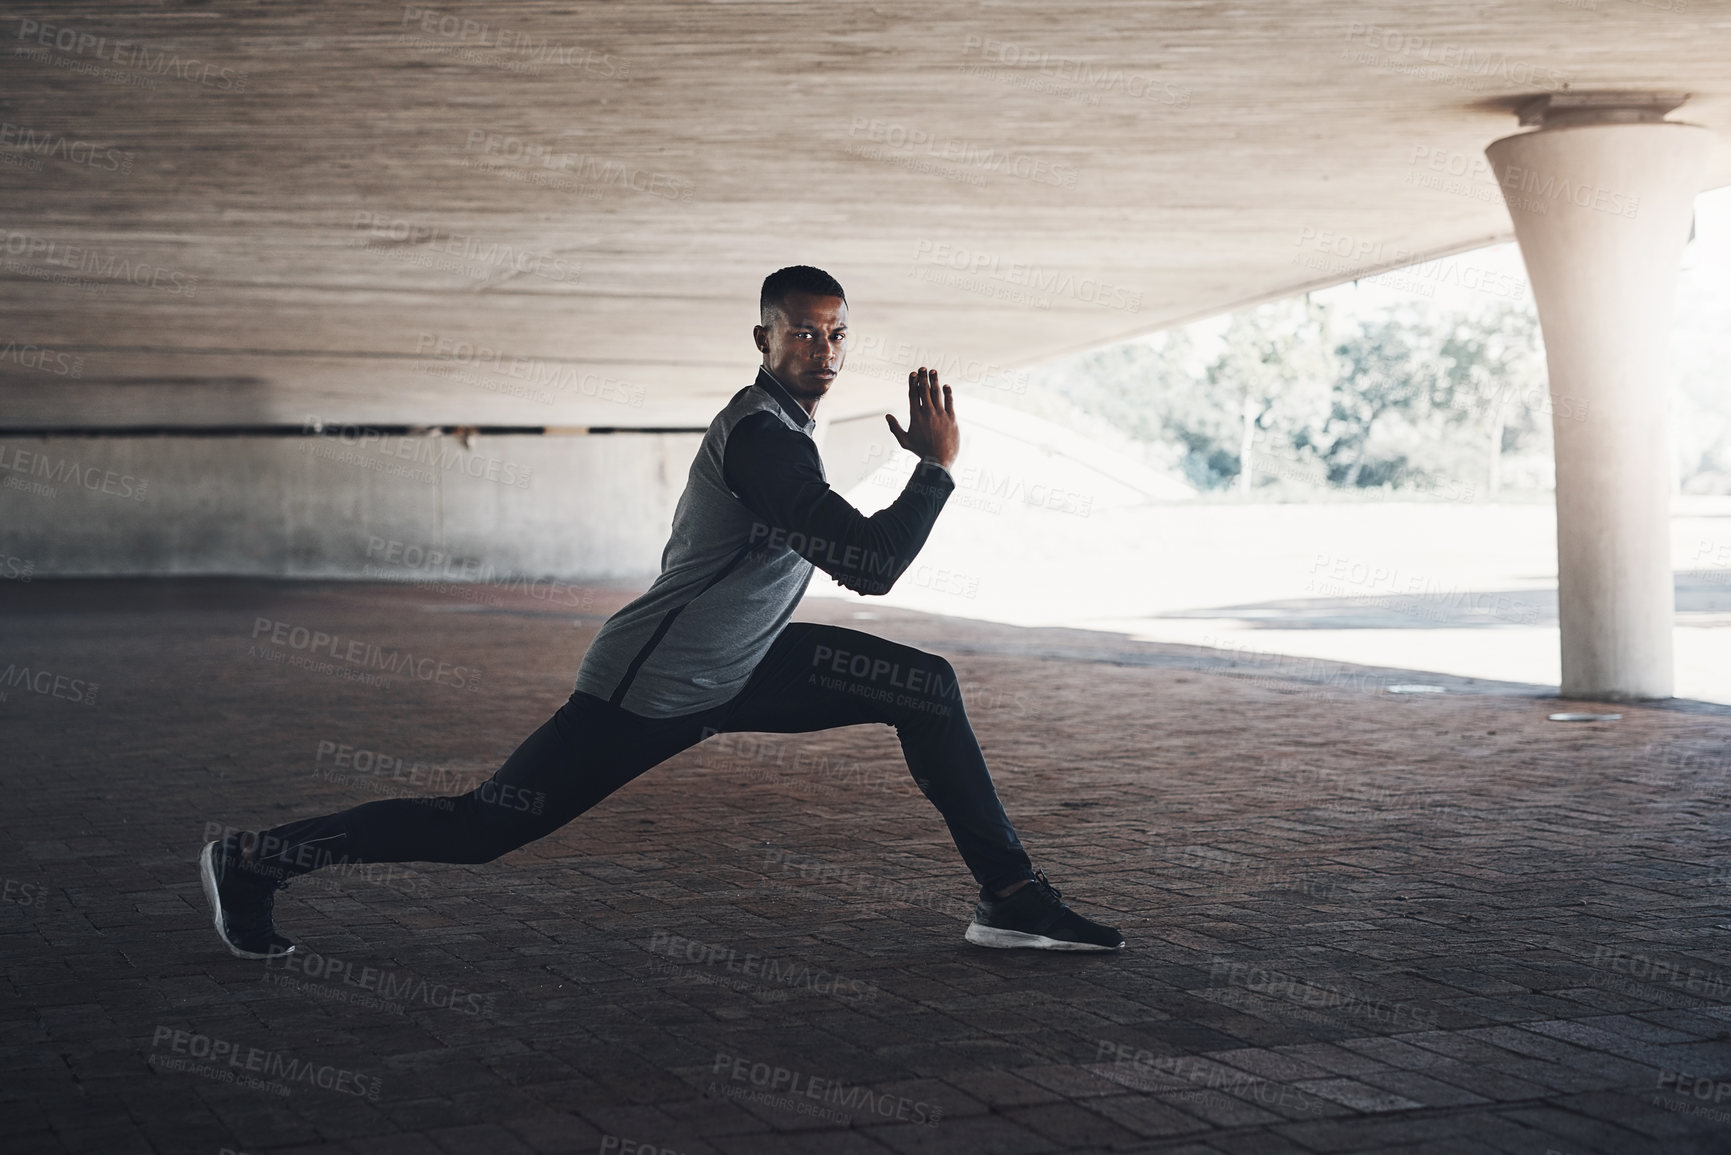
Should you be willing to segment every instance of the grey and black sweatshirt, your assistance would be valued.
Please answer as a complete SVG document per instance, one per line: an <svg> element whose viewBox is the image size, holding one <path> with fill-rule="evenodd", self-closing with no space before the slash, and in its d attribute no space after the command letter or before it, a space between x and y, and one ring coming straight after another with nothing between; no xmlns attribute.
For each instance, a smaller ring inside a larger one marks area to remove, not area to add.
<svg viewBox="0 0 1731 1155"><path fill-rule="evenodd" d="M790 617L817 566L846 587L865 594L886 594L921 549L955 482L936 462L922 461L892 505L867 518L829 487L812 435L816 423L768 371L760 369L756 382L737 393L707 428L676 509L659 576L647 591L608 619L586 652L575 687L644 717L675 717L723 704L739 692Z"/></svg>

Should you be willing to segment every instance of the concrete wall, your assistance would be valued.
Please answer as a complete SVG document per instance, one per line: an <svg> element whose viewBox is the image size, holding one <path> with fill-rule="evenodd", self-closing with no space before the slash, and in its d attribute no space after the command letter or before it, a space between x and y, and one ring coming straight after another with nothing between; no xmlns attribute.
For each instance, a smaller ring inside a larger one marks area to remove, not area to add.
<svg viewBox="0 0 1731 1155"><path fill-rule="evenodd" d="M36 576L207 574L360 578L521 574L592 580L654 573L699 434L521 435L477 436L466 449L457 437L355 434L343 437L0 437L0 575L14 577L26 566Z"/></svg>

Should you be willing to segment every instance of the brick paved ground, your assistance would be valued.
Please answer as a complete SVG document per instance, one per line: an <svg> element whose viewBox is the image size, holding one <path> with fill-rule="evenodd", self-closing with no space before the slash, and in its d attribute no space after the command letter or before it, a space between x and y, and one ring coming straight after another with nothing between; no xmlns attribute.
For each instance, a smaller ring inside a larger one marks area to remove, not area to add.
<svg viewBox="0 0 1731 1155"><path fill-rule="evenodd" d="M719 739L646 776L558 834L487 866L409 866L303 879L282 895L278 922L306 951L293 970L229 958L213 937L192 862L209 826L265 824L415 789L389 780L396 769L457 787L487 773L565 698L586 640L623 592L487 591L479 607L455 590L227 582L10 584L0 596L0 730L4 743L0 1150L123 1152L855 1152L1702 1152L1731 1150L1730 718L1717 709L1623 708L1620 723L1552 724L1559 702L1506 686L1219 655L1077 632L1028 631L815 601L801 611L942 651L957 666L1001 792L1037 860L1080 906L1123 927L1130 949L1111 957L982 952L961 941L972 888L936 817L907 781L892 734L879 726L797 737ZM264 618L444 661L446 676L370 687L277 660L294 652L252 638ZM1386 684L1446 683L1447 694L1389 694Z"/></svg>

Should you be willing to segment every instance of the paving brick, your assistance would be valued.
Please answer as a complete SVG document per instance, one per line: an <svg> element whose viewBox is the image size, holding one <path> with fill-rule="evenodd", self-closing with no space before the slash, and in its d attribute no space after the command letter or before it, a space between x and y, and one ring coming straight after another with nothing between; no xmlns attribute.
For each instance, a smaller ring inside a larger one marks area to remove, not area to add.
<svg viewBox="0 0 1731 1155"><path fill-rule="evenodd" d="M994 1109L1060 1101L1063 1097L1061 1093L1034 1082L1028 1081L1009 1071L979 1070L951 1073L945 1080L988 1107Z"/></svg>
<svg viewBox="0 0 1731 1155"><path fill-rule="evenodd" d="M1324 1077L1332 1073L1335 1068L1322 1066L1297 1054L1261 1048L1246 1048L1237 1050L1214 1052L1211 1057L1221 1062L1274 1081L1288 1082L1300 1079Z"/></svg>
<svg viewBox="0 0 1731 1155"><path fill-rule="evenodd" d="M951 658L1005 803L1037 861L1083 910L1111 917L1131 941L1123 955L1079 958L975 950L960 939L976 889L918 790L858 787L906 780L896 736L884 726L762 738L761 753L687 751L551 836L485 866L406 864L394 879L324 872L282 892L278 922L310 951L484 994L487 1013L347 1000L341 981L286 985L217 947L191 864L208 824L258 826L399 793L391 783L322 773L320 741L484 777L566 697L583 645L633 590L601 588L581 618L516 593L458 614L450 597L409 586L214 581L40 582L0 589L0 657L100 683L98 707L8 690L0 709L9 790L0 814L0 878L42 887L43 903L0 907L0 1145L6 1151L594 1152L607 1134L692 1155L1144 1151L1219 1153L1725 1151L1731 1128L1658 1095L1660 1069L1731 1077L1731 956L1704 881L1731 853L1731 835L1700 817L1721 801L1688 761L1731 748L1731 712L1684 704L1624 706L1616 727L1558 728L1544 715L1567 704L1509 687L1400 698L1377 688L1412 674L1325 666L1311 682L1238 668L1214 651L885 610L861 624L850 601L808 601L799 616L874 631ZM484 668L476 694L404 678L383 691L247 656L259 616ZM287 1098L149 1064L163 1026L379 1076L376 1104L298 1083ZM717 1053L946 1108L938 1126L914 1126L857 1106L848 1125L707 1092ZM659 972L648 945L657 931L731 945L870 980L880 997L855 1006L815 992L717 986L701 968ZM807 879L766 866L765 848L846 869ZM1124 1046L1159 1059L1146 1079L1122 1077L1100 1058ZM1314 1111L1285 1110L1256 1087L1306 1096Z"/></svg>
<svg viewBox="0 0 1731 1155"><path fill-rule="evenodd" d="M1036 1155L1082 1148L1053 1142L1036 1131L1002 1115L948 1120L936 1127L893 1127L873 1129L873 1140L903 1155L972 1155L985 1152L1000 1152L1004 1155ZM803 1150L815 1153L827 1152L830 1148L811 1145ZM737 1149L741 1155L751 1155L752 1148L742 1147Z"/></svg>
<svg viewBox="0 0 1731 1155"><path fill-rule="evenodd" d="M1415 1071L1386 1071L1367 1074L1361 1077L1362 1081L1372 1087L1397 1094L1422 1106L1447 1107L1489 1103L1490 1099L1441 1078Z"/></svg>
<svg viewBox="0 0 1731 1155"><path fill-rule="evenodd" d="M1309 1155L1309 1149L1284 1136L1258 1130L1259 1131L1218 1135L1210 1140L1207 1150L1225 1155Z"/></svg>
<svg viewBox="0 0 1731 1155"><path fill-rule="evenodd" d="M1295 1085L1308 1093L1365 1113L1381 1113L1414 1109L1426 1105L1390 1091L1358 1080L1338 1077L1324 1079L1302 1080Z"/></svg>
<svg viewBox="0 0 1731 1155"><path fill-rule="evenodd" d="M1139 1137L1137 1133L1115 1122L1105 1115L1088 1111L1079 1103L1061 1102L1007 1109L1004 1113L1009 1118L1060 1146L1117 1146Z"/></svg>
<svg viewBox="0 0 1731 1155"><path fill-rule="evenodd" d="M1087 1109L1103 1116L1126 1130L1147 1138L1191 1134L1208 1129L1208 1125L1153 1095L1120 1095L1087 1099L1083 1104Z"/></svg>
<svg viewBox="0 0 1731 1155"><path fill-rule="evenodd" d="M1367 1056L1355 1053L1343 1047L1328 1043L1313 1043L1277 1048L1279 1053L1341 1075L1362 1075L1386 1069L1386 1064Z"/></svg>

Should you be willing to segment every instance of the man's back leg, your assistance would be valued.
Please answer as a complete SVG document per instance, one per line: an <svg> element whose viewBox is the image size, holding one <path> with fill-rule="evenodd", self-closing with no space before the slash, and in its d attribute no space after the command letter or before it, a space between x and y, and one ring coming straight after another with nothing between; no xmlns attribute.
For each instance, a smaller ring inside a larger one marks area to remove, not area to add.
<svg viewBox="0 0 1731 1155"><path fill-rule="evenodd" d="M518 747L494 776L464 794L448 797L399 798L369 802L336 813L295 821L259 833L243 832L210 844L201 856L201 876L218 931L231 952L243 957L272 957L292 951L294 946L275 932L272 917L273 892L294 877L330 865L376 862L486 863L558 829L632 779L701 739L703 730L697 719L644 719L587 694L576 694Z"/></svg>

